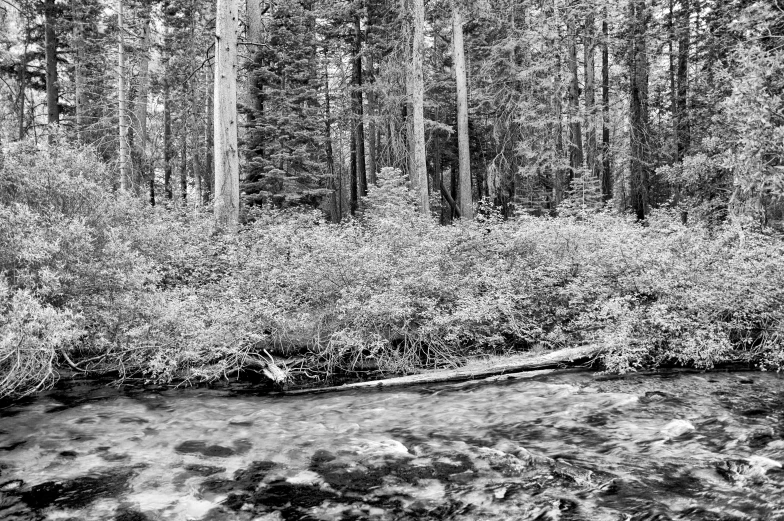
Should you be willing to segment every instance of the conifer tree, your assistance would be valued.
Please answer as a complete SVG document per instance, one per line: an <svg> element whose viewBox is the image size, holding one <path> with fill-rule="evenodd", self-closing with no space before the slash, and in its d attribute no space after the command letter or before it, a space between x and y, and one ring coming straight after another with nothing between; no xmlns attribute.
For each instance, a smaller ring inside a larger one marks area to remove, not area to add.
<svg viewBox="0 0 784 521"><path fill-rule="evenodd" d="M255 72L259 102L256 109L251 108L251 124L245 137L247 150L252 151L247 167L243 190L250 204L271 203L278 206L289 204L317 204L322 196L331 192L326 186L327 176L323 166L325 159L323 126L318 91L320 87L316 36L314 32L316 14L310 5L296 3L276 6L272 9L264 44L255 55Z"/></svg>

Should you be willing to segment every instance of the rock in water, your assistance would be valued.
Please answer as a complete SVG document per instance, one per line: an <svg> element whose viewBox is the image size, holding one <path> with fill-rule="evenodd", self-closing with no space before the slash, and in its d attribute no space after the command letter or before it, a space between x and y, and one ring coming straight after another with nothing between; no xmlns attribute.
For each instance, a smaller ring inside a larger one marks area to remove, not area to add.
<svg viewBox="0 0 784 521"><path fill-rule="evenodd" d="M668 438L675 438L695 429L695 426L691 423L685 420L676 419L668 423L664 427L660 432Z"/></svg>

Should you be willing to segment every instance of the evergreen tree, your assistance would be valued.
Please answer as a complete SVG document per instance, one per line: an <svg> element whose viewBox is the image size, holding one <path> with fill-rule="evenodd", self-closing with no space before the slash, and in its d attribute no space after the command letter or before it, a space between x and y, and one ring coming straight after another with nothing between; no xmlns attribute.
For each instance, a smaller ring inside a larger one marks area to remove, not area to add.
<svg viewBox="0 0 784 521"><path fill-rule="evenodd" d="M250 107L250 125L245 138L245 146L250 152L242 189L250 204L272 203L277 206L303 203L317 205L321 196L328 194L323 127L319 90L323 84L319 70L320 64L315 31L316 17L312 3L296 2L274 6L266 32L267 43L255 54L255 88L259 99L258 108Z"/></svg>

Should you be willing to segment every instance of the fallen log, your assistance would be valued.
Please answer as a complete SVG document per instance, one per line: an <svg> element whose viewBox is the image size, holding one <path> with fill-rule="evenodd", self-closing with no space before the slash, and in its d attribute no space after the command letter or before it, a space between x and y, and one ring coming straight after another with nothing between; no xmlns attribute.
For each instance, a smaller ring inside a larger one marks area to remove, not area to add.
<svg viewBox="0 0 784 521"><path fill-rule="evenodd" d="M543 354L530 356L520 355L511 359L505 358L499 359L497 363L484 364L473 362L462 368L449 370L431 370L417 374L372 381L359 382L329 387L302 389L282 392L286 395L314 394L346 391L360 389L374 389L422 384L475 380L523 372L536 371L536 376L550 372L537 370L558 368L571 364L590 361L602 350L599 346L590 345L563 349Z"/></svg>

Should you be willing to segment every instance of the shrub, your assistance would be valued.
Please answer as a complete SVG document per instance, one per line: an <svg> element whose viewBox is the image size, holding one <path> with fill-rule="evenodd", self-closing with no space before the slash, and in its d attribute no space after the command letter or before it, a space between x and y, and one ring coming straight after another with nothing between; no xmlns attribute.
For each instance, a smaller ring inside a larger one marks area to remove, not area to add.
<svg viewBox="0 0 784 521"><path fill-rule="evenodd" d="M132 197L111 192L106 168L84 149L37 150L26 145L12 149L0 182L0 308L0 394L30 393L54 382L57 367L142 376L150 380L210 381L249 369L302 378L370 370L393 373L460 364L472 357L593 342L604 349L599 360L608 371L625 372L671 363L704 367L735 360L753 361L765 368L780 369L784 361L781 336L784 277L778 263L784 252L783 240L738 224L684 227L672 211L653 213L646 228L619 214L581 212L577 217L486 219L444 227L418 215L404 179L397 170L383 169L359 219L336 225L326 223L320 213L258 210L236 236L213 236L208 213L147 207Z"/></svg>

